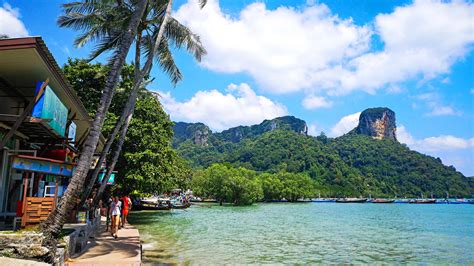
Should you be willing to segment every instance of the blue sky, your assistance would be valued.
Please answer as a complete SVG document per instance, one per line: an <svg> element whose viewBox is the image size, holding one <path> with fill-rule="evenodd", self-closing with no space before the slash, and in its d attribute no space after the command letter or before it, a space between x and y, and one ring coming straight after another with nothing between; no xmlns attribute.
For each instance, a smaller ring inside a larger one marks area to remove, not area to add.
<svg viewBox="0 0 474 266"><path fill-rule="evenodd" d="M161 92L163 105L175 121L205 122L216 132L236 125L249 125L282 115L293 115L306 121L313 136L323 132L334 137L345 133L357 124L358 112L370 107L387 106L397 113L398 139L413 149L442 159L445 164L454 166L466 175L474 175L474 21L474 6L472 2L454 1L397 1L363 0L293 1L210 0L204 9L200 10L194 0L176 0L174 6L173 16L200 35L209 53L200 64L184 51L175 51L175 58L184 75L184 80L173 88L165 75L156 67L152 73L156 80L149 88ZM60 65L64 64L68 57L86 57L92 45L75 49L73 41L78 32L57 27L56 20L61 13L60 4L66 1L40 0L30 1L11 0L0 2L0 31L12 36L41 35Z"/></svg>

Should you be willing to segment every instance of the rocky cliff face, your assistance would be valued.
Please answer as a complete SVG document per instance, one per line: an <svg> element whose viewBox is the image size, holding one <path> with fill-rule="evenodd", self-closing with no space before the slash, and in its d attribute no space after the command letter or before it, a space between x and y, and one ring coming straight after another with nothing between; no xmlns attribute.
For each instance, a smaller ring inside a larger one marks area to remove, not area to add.
<svg viewBox="0 0 474 266"><path fill-rule="evenodd" d="M396 120L394 112L388 108L383 108L371 108L364 110L361 114L359 118L359 124L354 130L355 133L365 135L371 136L375 139L390 139L397 140L396 135Z"/></svg>
<svg viewBox="0 0 474 266"><path fill-rule="evenodd" d="M174 136L174 142L179 143L184 141L188 139L192 139L193 143L201 147L205 147L209 145L208 141L209 137L212 133L210 129L205 124L201 123L192 123L178 122L173 126Z"/></svg>
<svg viewBox="0 0 474 266"><path fill-rule="evenodd" d="M224 140L234 142L234 143L239 142L243 139L258 136L266 132L267 132L279 129L282 130L288 130L296 132L305 135L307 135L308 128L305 121L292 116L285 116L269 120L265 120L261 123L257 125L249 126L241 126L229 129L215 135Z"/></svg>
<svg viewBox="0 0 474 266"><path fill-rule="evenodd" d="M305 121L291 116L285 116L269 120L265 120L261 123L257 125L247 126L240 126L228 129L218 133L213 133L209 128L209 127L202 123L195 123L175 122L173 129L174 133L173 144L176 148L181 143L187 140L192 140L194 144L203 147L212 146L217 141L224 141L236 143L242 141L243 139L256 137L273 130L284 130L293 131L303 135L307 135L308 128Z"/></svg>

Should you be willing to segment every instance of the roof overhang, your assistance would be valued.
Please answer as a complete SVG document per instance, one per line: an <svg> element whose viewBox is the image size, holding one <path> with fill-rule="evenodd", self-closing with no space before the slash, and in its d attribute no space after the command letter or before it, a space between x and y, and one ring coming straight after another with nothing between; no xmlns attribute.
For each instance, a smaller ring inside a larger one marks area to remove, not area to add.
<svg viewBox="0 0 474 266"><path fill-rule="evenodd" d="M70 113L69 119L74 117L73 121L77 126L76 138L83 136L92 125L92 119L88 114L84 106L68 81L47 47L41 37L26 37L22 38L0 39L0 77L8 83L11 87L11 94L18 98L28 101L33 100L36 86L36 82L49 79L49 85L62 102L68 109ZM98 146L98 150L102 149L105 140L102 134Z"/></svg>

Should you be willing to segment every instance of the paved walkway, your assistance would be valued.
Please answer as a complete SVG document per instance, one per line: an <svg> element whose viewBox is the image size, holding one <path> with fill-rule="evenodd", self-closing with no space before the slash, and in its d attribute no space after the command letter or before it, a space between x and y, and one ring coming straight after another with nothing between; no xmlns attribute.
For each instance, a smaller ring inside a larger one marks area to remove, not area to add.
<svg viewBox="0 0 474 266"><path fill-rule="evenodd" d="M16 258L0 257L0 265L5 266L46 266L51 265L43 262L39 262L31 260L18 259Z"/></svg>
<svg viewBox="0 0 474 266"><path fill-rule="evenodd" d="M90 265L128 265L139 266L141 263L141 254L139 232L132 226L129 225L118 231L118 238L114 239L109 232L101 231L100 235L95 238L83 254L66 262L66 265L70 266L75 265L81 266Z"/></svg>

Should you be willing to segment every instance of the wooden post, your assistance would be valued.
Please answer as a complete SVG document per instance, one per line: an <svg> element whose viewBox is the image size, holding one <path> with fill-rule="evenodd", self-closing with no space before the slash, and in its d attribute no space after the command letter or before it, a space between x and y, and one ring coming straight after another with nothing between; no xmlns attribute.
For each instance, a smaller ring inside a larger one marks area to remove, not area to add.
<svg viewBox="0 0 474 266"><path fill-rule="evenodd" d="M57 176L55 177L56 181L55 186L55 191L53 205L52 210L54 210L56 206L58 194L58 188L59 180L59 176Z"/></svg>
<svg viewBox="0 0 474 266"><path fill-rule="evenodd" d="M22 213L23 211L21 225L23 228L26 224L26 214L27 202L26 204L28 182L29 177L29 173L25 172L24 175L24 187L23 191L22 208Z"/></svg>
<svg viewBox="0 0 474 266"><path fill-rule="evenodd" d="M38 102L44 91L49 82L49 77L41 86L34 100L30 102L21 114L19 118L15 122L14 124L6 135L5 135L0 143L0 152L4 147L8 141L13 135L17 130L21 124L25 119L31 112L35 104Z"/></svg>

